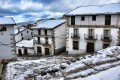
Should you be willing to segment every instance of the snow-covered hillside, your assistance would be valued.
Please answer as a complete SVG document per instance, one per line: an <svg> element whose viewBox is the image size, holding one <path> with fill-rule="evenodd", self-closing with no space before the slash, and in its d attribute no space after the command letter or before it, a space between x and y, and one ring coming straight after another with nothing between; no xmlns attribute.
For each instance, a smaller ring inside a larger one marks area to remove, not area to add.
<svg viewBox="0 0 120 80"><path fill-rule="evenodd" d="M100 50L96 53L91 55L87 55L83 57L76 57L78 58L73 57L57 56L50 57L46 58L42 58L37 60L33 60L19 61L9 63L7 66L6 80L25 80L29 79L44 80L63 80L64 78L81 80L107 80L105 79L107 78L103 79L101 74L104 73L104 74L106 73L106 77L108 74L107 74L109 71L109 68L111 73L112 70L110 68L112 68L116 70L120 67L120 48L119 46L116 46L109 48L101 50ZM116 75L120 74L120 72L119 71ZM106 71L104 70L108 71L108 72L102 72L102 71ZM92 77L95 75L94 79ZM110 79L112 80L112 78ZM119 67L116 67L117 66ZM117 68L114 68L115 67Z"/></svg>

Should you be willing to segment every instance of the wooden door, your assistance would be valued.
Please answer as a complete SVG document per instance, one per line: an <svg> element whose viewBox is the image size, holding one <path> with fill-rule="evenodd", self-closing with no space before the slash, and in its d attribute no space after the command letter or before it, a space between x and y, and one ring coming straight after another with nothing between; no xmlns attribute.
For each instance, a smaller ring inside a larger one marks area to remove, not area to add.
<svg viewBox="0 0 120 80"><path fill-rule="evenodd" d="M49 48L45 48L45 55L50 55Z"/></svg>
<svg viewBox="0 0 120 80"><path fill-rule="evenodd" d="M94 43L87 42L89 43L87 43L87 47L86 50L87 48L87 53L91 53L94 52Z"/></svg>
<svg viewBox="0 0 120 80"><path fill-rule="evenodd" d="M24 49L24 55L28 55L28 53L27 49Z"/></svg>
<svg viewBox="0 0 120 80"><path fill-rule="evenodd" d="M21 49L18 49L18 55L21 56L22 56L22 52Z"/></svg>

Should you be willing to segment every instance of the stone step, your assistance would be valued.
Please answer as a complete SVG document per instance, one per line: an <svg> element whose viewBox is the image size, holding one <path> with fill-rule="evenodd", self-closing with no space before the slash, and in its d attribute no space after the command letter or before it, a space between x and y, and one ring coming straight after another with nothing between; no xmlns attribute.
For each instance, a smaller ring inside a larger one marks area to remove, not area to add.
<svg viewBox="0 0 120 80"><path fill-rule="evenodd" d="M98 66L103 64L115 62L120 60L115 58L114 59L106 60L108 61L104 60L106 61L101 61L93 63L88 63L88 65L90 65L92 67ZM79 67L76 69L70 70L72 71L65 72L66 75L71 75L69 74L75 73L79 71L82 71L90 68L90 67L84 64L84 65Z"/></svg>
<svg viewBox="0 0 120 80"><path fill-rule="evenodd" d="M115 67L119 65L120 65L120 61L115 61L117 62L108 63L97 66L93 67L98 70L100 71L97 71L93 69L89 68L90 69L82 70L83 71L79 70L78 72L70 74L71 75L67 75L67 78L73 79L82 78L95 74L105 70L109 69L113 67ZM86 72L87 72L87 73L86 74Z"/></svg>

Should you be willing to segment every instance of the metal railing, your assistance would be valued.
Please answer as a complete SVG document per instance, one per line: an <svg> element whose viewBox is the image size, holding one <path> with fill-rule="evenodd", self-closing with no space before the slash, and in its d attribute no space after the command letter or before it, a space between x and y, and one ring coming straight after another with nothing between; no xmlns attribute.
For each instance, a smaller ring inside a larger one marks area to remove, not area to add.
<svg viewBox="0 0 120 80"><path fill-rule="evenodd" d="M112 40L112 36L110 35L104 36L106 35L101 35L101 40L105 42L111 42Z"/></svg>
<svg viewBox="0 0 120 80"><path fill-rule="evenodd" d="M52 45L47 42L44 42L36 40L35 39L35 44L46 46L49 46Z"/></svg>
<svg viewBox="0 0 120 80"><path fill-rule="evenodd" d="M91 34L93 35L88 34L84 34L84 39L89 40L97 40L97 34Z"/></svg>
<svg viewBox="0 0 120 80"><path fill-rule="evenodd" d="M76 39L80 39L80 34L78 33L79 34L71 33L71 38Z"/></svg>

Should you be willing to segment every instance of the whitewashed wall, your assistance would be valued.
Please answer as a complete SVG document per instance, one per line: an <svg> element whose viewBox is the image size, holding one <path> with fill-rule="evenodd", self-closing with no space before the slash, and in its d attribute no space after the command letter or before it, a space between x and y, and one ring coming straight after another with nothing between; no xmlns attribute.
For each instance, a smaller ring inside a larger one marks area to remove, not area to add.
<svg viewBox="0 0 120 80"><path fill-rule="evenodd" d="M11 44L11 42L14 43L16 43L12 41L14 40L10 40L14 37L9 34L14 34L14 26L6 26L7 30L7 31L0 32L0 42L2 42L4 44ZM5 46L0 44L0 58L9 59L15 58L16 56L15 51L12 51L15 49L10 47L14 45L12 44L13 45L9 45ZM0 28L2 27L1 25ZM3 32L3 36L2 34Z"/></svg>
<svg viewBox="0 0 120 80"><path fill-rule="evenodd" d="M57 49L64 48L66 45L66 28L65 23L56 28L54 30L55 36L54 34L55 40L55 49Z"/></svg>
<svg viewBox="0 0 120 80"><path fill-rule="evenodd" d="M23 40L28 40L29 38L29 40L32 39L33 33L33 31L28 29L25 30L15 35L15 38L16 42L21 41L22 39L23 36ZM27 32L28 30L28 34ZM22 33L22 37L21 35Z"/></svg>
<svg viewBox="0 0 120 80"><path fill-rule="evenodd" d="M48 38L48 44L52 45L50 46L52 47L49 47L50 54L53 55L54 51L53 47L54 49L53 44L53 42L52 37L49 37ZM41 47L42 55L45 55L45 49L46 47L42 45L37 44L36 43L34 48L35 48L36 55L37 53L37 47ZM40 40L44 45L45 41L45 30L43 29L41 29L41 35L43 36L39 36L40 38ZM53 34L53 30L49 30L48 28L47 33L47 35L51 35L52 36ZM33 33L38 35L38 29L34 29L33 32ZM34 40L38 40L37 36L36 38L35 36Z"/></svg>
<svg viewBox="0 0 120 80"><path fill-rule="evenodd" d="M105 15L98 15L100 16L96 16L96 21L92 21L92 16L85 16L85 21L81 21L81 16L75 16L75 24L78 25L105 25ZM111 25L117 25L118 23L117 24L118 19L118 15L111 15ZM68 24L71 25L71 17L68 17Z"/></svg>
<svg viewBox="0 0 120 80"><path fill-rule="evenodd" d="M71 37L71 33L73 33L73 29L75 28L69 28L69 35L67 49L69 54L77 54L86 53L86 49L87 43L88 41L84 39L84 34L88 34L88 29L90 28L79 28L80 38L78 41L79 41L79 50L73 50L73 39ZM103 42L101 40L101 35L105 34L104 33L104 28L94 28L94 32L96 32L93 34L97 34L97 40L96 41L92 41L94 42L95 50L96 51L101 50L99 49L103 49ZM112 41L110 42L110 46L116 46L117 45L117 41L118 37L117 39L119 29L117 28L111 28L110 30L112 37Z"/></svg>
<svg viewBox="0 0 120 80"><path fill-rule="evenodd" d="M117 40L119 35L118 34L119 29L117 28L113 28L111 29L112 41L110 46L116 46L117 44Z"/></svg>

